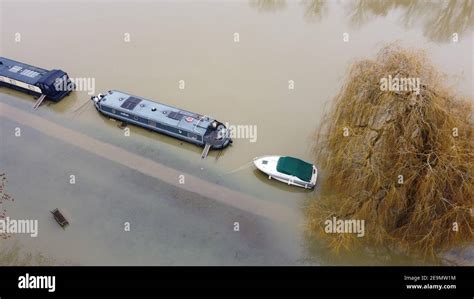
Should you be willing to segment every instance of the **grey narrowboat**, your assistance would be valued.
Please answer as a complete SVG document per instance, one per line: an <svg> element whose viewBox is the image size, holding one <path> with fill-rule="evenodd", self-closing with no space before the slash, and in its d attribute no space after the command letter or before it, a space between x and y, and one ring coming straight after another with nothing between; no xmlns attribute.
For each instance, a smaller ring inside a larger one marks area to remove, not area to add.
<svg viewBox="0 0 474 299"><path fill-rule="evenodd" d="M122 121L126 123L130 123L192 143L210 149L223 149L232 143L229 131L224 124L210 117L187 111L139 97L115 90L111 90L106 93L91 97L97 110L105 115Z"/></svg>

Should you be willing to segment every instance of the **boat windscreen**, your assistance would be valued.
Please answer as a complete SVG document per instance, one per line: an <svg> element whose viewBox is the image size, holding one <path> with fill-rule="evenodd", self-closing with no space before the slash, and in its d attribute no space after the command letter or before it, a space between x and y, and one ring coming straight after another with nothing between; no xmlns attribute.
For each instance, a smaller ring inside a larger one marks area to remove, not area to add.
<svg viewBox="0 0 474 299"><path fill-rule="evenodd" d="M311 179L313 171L313 165L296 158L290 157L282 157L278 159L277 167L277 171L286 174L295 176L299 178L304 181L309 182Z"/></svg>

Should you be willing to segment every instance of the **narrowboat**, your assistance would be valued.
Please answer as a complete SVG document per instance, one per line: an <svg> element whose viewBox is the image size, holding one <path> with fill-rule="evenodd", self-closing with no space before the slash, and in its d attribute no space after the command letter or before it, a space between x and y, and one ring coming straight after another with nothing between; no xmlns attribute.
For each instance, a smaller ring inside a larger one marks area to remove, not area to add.
<svg viewBox="0 0 474 299"><path fill-rule="evenodd" d="M229 131L224 124L211 117L191 112L167 105L119 91L111 90L104 94L100 94L91 98L97 110L104 115L120 120L126 123L130 123L192 143L201 146L205 147L205 152L204 158L209 149L223 149L232 143Z"/></svg>
<svg viewBox="0 0 474 299"><path fill-rule="evenodd" d="M38 96L39 98L33 108L38 108L42 101L46 98L54 102L58 102L70 93L74 89L74 85L71 81L66 72L57 69L47 70L2 57L0 57L0 86L4 86L30 94Z"/></svg>
<svg viewBox="0 0 474 299"><path fill-rule="evenodd" d="M264 156L255 158L253 162L257 169L267 174L269 179L273 178L277 180L288 184L289 185L293 185L307 189L311 189L315 187L318 174L318 171L315 165L306 162L297 158L285 156Z"/></svg>

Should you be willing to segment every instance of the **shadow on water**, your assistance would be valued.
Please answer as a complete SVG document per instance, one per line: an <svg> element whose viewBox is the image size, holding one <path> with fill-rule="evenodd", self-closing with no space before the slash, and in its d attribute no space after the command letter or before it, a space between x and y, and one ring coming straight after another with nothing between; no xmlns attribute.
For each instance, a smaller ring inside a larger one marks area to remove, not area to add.
<svg viewBox="0 0 474 299"><path fill-rule="evenodd" d="M339 4L345 11L351 25L357 28L361 27L377 17L385 17L393 11L399 11L400 16L398 20L401 25L408 29L417 25L421 25L424 36L432 41L441 43L450 42L454 32L460 36L468 30L474 28L474 1L456 0L443 1L443 0L424 1L400 0L393 1L379 0L357 0L355 1L349 1L343 4ZM329 8L330 2L327 0L303 0L300 2L304 9L304 17L309 21L321 21L329 15ZM285 0L253 0L249 2L251 7L255 8L260 12L273 12L281 10L287 7Z"/></svg>

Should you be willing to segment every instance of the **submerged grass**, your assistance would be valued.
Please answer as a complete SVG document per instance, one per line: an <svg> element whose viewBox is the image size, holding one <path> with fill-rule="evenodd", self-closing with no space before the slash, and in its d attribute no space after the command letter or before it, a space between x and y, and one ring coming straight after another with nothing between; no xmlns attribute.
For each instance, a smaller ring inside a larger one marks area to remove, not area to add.
<svg viewBox="0 0 474 299"><path fill-rule="evenodd" d="M12 235L4 232L4 227L1 227L0 234L0 266L38 266L61 265L72 265L72 263L68 261L60 264L54 259L47 257L37 250L29 251L21 247L18 239L12 238ZM13 202L15 199L6 192L6 185L8 181L5 173L0 173L0 220L6 219L7 211L4 207L5 202Z"/></svg>
<svg viewBox="0 0 474 299"><path fill-rule="evenodd" d="M351 67L343 87L333 101L333 105L316 134L315 155L324 177L319 186L321 192L309 206L307 212L309 233L323 238L334 251L353 249L357 246L387 248L399 253L437 258L444 250L473 241L474 223L472 213L474 194L473 180L474 162L474 142L472 100L457 95L445 83L445 77L434 68L423 51L403 49L396 45L389 45L381 50L374 60L359 61ZM324 220L332 218L365 220L365 237L359 238L353 234L325 234ZM420 78L420 93L412 91L381 91L381 78Z"/></svg>
<svg viewBox="0 0 474 299"><path fill-rule="evenodd" d="M12 243L6 244L0 243L0 266L48 266L57 264L54 260L45 256L39 252L30 252L23 250L18 241L14 240Z"/></svg>

